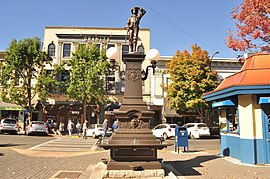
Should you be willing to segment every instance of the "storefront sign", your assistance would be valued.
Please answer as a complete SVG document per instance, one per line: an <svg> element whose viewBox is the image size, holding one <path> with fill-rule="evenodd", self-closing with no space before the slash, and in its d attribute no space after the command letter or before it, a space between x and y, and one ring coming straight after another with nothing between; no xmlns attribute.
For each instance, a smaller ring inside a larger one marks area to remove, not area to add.
<svg viewBox="0 0 270 179"><path fill-rule="evenodd" d="M80 111L71 111L71 114L80 114Z"/></svg>

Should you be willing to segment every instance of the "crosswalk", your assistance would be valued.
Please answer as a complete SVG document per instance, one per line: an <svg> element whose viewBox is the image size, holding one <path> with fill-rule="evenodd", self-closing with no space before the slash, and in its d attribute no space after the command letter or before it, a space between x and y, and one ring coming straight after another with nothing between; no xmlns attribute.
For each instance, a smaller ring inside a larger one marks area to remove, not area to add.
<svg viewBox="0 0 270 179"><path fill-rule="evenodd" d="M49 151L66 152L84 152L95 151L96 147L96 145L95 144L97 140L91 139L73 138L58 138L32 147L27 150Z"/></svg>

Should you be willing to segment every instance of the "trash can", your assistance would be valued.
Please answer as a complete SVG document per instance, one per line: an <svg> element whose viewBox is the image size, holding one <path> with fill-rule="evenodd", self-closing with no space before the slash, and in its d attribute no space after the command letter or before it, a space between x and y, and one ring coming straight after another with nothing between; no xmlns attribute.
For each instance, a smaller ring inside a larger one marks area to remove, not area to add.
<svg viewBox="0 0 270 179"><path fill-rule="evenodd" d="M186 147L188 151L188 132L186 127L176 127L175 130L175 153L177 149L178 153L179 153L179 147L184 147L184 151L186 151Z"/></svg>

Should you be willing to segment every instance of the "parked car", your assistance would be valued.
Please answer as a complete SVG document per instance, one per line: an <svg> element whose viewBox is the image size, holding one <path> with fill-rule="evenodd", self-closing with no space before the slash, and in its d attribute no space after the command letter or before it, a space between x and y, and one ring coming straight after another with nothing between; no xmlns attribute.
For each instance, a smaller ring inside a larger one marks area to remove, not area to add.
<svg viewBox="0 0 270 179"><path fill-rule="evenodd" d="M19 130L19 126L16 119L9 118L5 118L1 120L0 125L0 132L3 133L17 134L17 133Z"/></svg>
<svg viewBox="0 0 270 179"><path fill-rule="evenodd" d="M196 138L205 137L209 137L210 135L210 130L208 126L204 123L186 123L188 124L184 124L183 127L187 127L188 134L190 138Z"/></svg>
<svg viewBox="0 0 270 179"><path fill-rule="evenodd" d="M175 128L179 125L175 124L160 124L156 126L152 129L153 135L157 137L157 138L161 138L162 137L164 139L170 138L175 136Z"/></svg>
<svg viewBox="0 0 270 179"><path fill-rule="evenodd" d="M45 122L41 121L32 121L29 123L30 124L26 126L26 134L28 135L35 134L39 134L48 135L49 133L48 129L48 125Z"/></svg>
<svg viewBox="0 0 270 179"><path fill-rule="evenodd" d="M102 136L103 134L104 133L102 124L91 124L86 131L86 136L90 136L94 138L96 138ZM109 136L113 134L111 133L113 133L111 128L109 128L106 134L106 136Z"/></svg>

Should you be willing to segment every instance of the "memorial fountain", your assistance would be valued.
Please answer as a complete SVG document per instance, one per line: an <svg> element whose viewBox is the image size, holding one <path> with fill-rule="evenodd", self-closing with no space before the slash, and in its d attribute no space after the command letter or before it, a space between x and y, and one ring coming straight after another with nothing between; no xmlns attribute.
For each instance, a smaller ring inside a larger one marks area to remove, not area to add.
<svg viewBox="0 0 270 179"><path fill-rule="evenodd" d="M125 86L124 99L121 105L120 109L114 109L113 113L119 121L118 128L109 139L103 141L98 145L106 150L110 150L110 158L107 163L107 170L151 170L162 169L161 163L162 159L158 158L157 154L157 150L164 148L171 144L155 138L150 128L150 121L154 120L154 111L149 110L146 103L143 101L142 92L142 80L147 79L149 67L155 69L156 65L156 61L159 57L159 53L157 50L153 49L148 52L147 56L151 63L144 72L141 67L146 55L143 53L136 52L137 38L138 38L139 22L135 22L131 18L136 17L140 19L146 12L141 8L136 7L131 10L133 14L125 28L129 31L129 43L131 51L127 54L123 55L123 61L126 65L125 76ZM117 49L113 47L107 51L107 57L111 62L117 52ZM139 9L141 13L138 13ZM130 23L136 23L131 25ZM130 33L134 33L132 36Z"/></svg>

